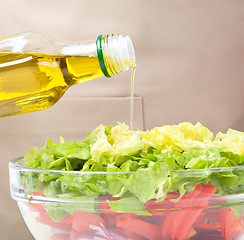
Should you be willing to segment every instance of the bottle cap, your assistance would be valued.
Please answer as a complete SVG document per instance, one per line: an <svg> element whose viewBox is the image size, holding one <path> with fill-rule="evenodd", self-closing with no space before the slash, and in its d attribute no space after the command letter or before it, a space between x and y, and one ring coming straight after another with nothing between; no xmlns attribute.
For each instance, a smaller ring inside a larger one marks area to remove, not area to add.
<svg viewBox="0 0 244 240"><path fill-rule="evenodd" d="M115 35L113 34L111 35L104 36L100 35L97 39L97 52L100 65L101 69L106 77L110 77L114 74L118 74L123 72L127 70L130 66L135 67L135 53L133 45L131 40L129 36L122 37L124 36L117 34Z"/></svg>

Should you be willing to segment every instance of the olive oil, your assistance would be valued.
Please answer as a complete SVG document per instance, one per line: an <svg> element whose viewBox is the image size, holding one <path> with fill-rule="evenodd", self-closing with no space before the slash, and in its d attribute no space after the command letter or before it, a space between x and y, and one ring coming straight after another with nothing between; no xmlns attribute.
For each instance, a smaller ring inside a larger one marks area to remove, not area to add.
<svg viewBox="0 0 244 240"><path fill-rule="evenodd" d="M98 57L75 56L71 57L69 56L47 55L31 53L21 54L9 53L5 54L0 52L0 116L2 117L42 110L50 107L58 101L69 87L75 84L103 76L103 73L99 65Z"/></svg>
<svg viewBox="0 0 244 240"><path fill-rule="evenodd" d="M114 35L99 36L96 41L67 45L62 45L57 43L46 35L29 32L30 33L18 34L10 37L0 38L0 117L10 116L20 114L41 110L48 108L55 104L62 96L68 88L75 84L83 82L103 76L110 77L116 74L122 73L135 65L135 56L132 42L128 36Z"/></svg>
<svg viewBox="0 0 244 240"><path fill-rule="evenodd" d="M134 108L134 81L136 69L136 64L134 63L132 67L131 80L131 87L130 92L131 90L130 105L130 130L133 131L133 123L134 119L133 121L134 117L133 115L134 111L133 112Z"/></svg>

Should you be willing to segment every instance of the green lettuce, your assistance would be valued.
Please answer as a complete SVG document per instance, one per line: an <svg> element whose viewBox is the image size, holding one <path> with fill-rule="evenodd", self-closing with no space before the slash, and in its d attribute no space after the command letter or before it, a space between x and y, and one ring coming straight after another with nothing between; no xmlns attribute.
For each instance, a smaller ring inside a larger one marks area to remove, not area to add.
<svg viewBox="0 0 244 240"><path fill-rule="evenodd" d="M152 199L163 201L169 192L179 192L179 197L173 201L178 201L186 191L192 192L199 183L205 184L210 183L216 187L218 194L230 194L244 191L244 177L240 169L233 168L216 171L215 168L220 168L240 166L244 164L244 133L229 129L226 134L218 133L215 138L211 131L199 123L195 125L186 122L176 125L159 127L146 131L131 131L127 125L121 124L114 126L99 126L82 141L65 142L61 137L61 144L55 144L49 139L41 149L34 147L30 149L24 158L24 165L32 168L47 169L48 171L38 173L22 172L22 183L29 192L42 192L46 197L59 199L64 201L68 199L91 202L90 211L94 211L96 199L100 196L108 195L121 199L116 201L110 201L109 205L113 211L124 212L130 212L147 214L143 204ZM49 204L48 212L55 221L64 215L75 211L76 206L60 205ZM136 209L130 208L125 209L123 204L132 203L140 207ZM56 216L54 211L58 208L62 208L61 214ZM54 174L48 170L63 170ZM86 205L80 205L81 210Z"/></svg>

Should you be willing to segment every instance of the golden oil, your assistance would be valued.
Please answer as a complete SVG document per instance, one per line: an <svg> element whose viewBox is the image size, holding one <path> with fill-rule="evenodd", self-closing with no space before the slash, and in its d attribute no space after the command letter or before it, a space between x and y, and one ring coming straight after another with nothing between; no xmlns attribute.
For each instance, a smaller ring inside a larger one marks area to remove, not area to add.
<svg viewBox="0 0 244 240"><path fill-rule="evenodd" d="M133 131L134 114L134 83L136 68L136 64L134 63L132 67L131 78L131 85L130 90L131 94L130 101L130 130Z"/></svg>
<svg viewBox="0 0 244 240"><path fill-rule="evenodd" d="M46 55L34 53L19 54L11 53L0 53L0 116L3 117L46 109L56 103L62 96L69 87L75 84L103 76L103 73L99 65L98 57L75 56L69 57L71 56Z"/></svg>

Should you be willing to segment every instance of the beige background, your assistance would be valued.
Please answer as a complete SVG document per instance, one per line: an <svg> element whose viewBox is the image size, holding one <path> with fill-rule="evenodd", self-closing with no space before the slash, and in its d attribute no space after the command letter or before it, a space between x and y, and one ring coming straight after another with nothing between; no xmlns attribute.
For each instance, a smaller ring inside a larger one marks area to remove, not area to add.
<svg viewBox="0 0 244 240"><path fill-rule="evenodd" d="M10 0L0 2L0 35L5 36L30 30L40 32L48 33L60 41L73 41L94 39L101 34L120 33L131 37L136 51L137 67L135 83L135 128L142 128L146 129L167 124L176 124L182 121L189 121L193 123L199 121L215 132L224 131L229 127L244 131L244 111L243 107L244 99L243 89L244 83L244 1L230 0L154 0L150 1L136 0L115 1L111 0L96 1L90 0ZM118 121L129 123L130 71L125 74L108 79L102 78L72 87L55 106L47 110L35 113L0 119L0 151L1 157L0 180L0 239L11 240L21 239L28 240L33 239L22 219L15 203L11 198L9 193L8 172L8 162L15 157L25 154L28 149L34 145L42 146L48 137L56 141L61 134L67 140L80 139L99 124L114 124Z"/></svg>

